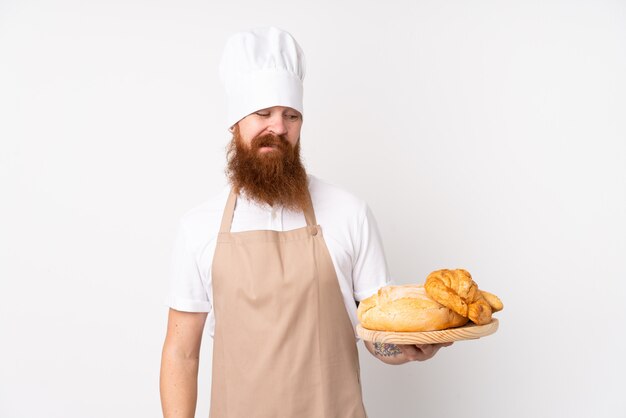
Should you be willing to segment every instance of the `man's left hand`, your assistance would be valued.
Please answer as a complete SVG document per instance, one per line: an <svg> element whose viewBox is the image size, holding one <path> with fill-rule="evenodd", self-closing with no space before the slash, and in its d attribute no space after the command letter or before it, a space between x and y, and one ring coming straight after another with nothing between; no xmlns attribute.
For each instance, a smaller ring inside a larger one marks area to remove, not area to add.
<svg viewBox="0 0 626 418"><path fill-rule="evenodd" d="M427 344L403 345L396 345L400 350L407 361L424 361L429 359L433 357L437 352L440 348L445 347L452 345L452 341L447 343Z"/></svg>
<svg viewBox="0 0 626 418"><path fill-rule="evenodd" d="M383 362L389 364L395 365L402 364L413 361L424 361L433 357L440 348L452 345L451 341L447 343L406 345L379 343L373 343L369 341L363 341L370 353Z"/></svg>

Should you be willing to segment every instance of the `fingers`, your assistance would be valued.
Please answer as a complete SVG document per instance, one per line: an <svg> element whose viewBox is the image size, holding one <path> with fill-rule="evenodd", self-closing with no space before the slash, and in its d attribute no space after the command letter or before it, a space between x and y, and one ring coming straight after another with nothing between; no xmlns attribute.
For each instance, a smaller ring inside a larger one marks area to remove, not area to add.
<svg viewBox="0 0 626 418"><path fill-rule="evenodd" d="M444 342L444 343L424 344L415 344L415 347L419 348L423 348L434 347L438 349L444 347L452 346L453 342Z"/></svg>
<svg viewBox="0 0 626 418"><path fill-rule="evenodd" d="M429 359L433 357L437 352L440 348L445 347L452 345L452 342L446 342L448 343L427 344L405 345L398 345L398 347L406 358L411 361L424 361Z"/></svg>
<svg viewBox="0 0 626 418"><path fill-rule="evenodd" d="M401 351L407 360L414 361L419 361L420 359L423 355L422 351L415 345L397 345L397 346Z"/></svg>
<svg viewBox="0 0 626 418"><path fill-rule="evenodd" d="M421 359L418 359L418 361L423 361L432 358L441 347L441 345L439 344L428 344L424 345L416 346L417 350L421 351Z"/></svg>

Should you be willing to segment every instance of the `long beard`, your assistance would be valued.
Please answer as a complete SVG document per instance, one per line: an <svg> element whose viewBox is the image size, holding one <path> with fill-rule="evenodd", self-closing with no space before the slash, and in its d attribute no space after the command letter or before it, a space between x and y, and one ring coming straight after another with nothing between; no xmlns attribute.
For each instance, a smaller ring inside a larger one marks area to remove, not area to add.
<svg viewBox="0 0 626 418"><path fill-rule="evenodd" d="M235 128L232 140L227 149L227 165L226 174L235 192L239 193L244 192L246 196L254 200L271 205L281 205L287 209L296 210L303 210L308 202L307 174L300 157L300 140L294 147L282 136L266 135L255 137L248 148L240 138L239 129ZM263 153L258 150L263 147L271 147L275 149Z"/></svg>

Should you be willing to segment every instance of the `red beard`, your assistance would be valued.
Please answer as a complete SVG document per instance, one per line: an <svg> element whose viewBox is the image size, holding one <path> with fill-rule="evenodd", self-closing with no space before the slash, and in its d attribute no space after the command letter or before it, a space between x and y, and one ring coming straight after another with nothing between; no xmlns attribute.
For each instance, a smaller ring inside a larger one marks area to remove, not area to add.
<svg viewBox="0 0 626 418"><path fill-rule="evenodd" d="M293 146L282 136L277 136L269 134L256 137L252 140L249 147L244 144L239 134L239 130L235 127L233 138L227 149L227 165L226 174L233 188L236 193L244 192L246 196L254 200L271 205L281 205L287 209L296 210L303 210L308 201L308 193L307 174L300 157L300 140ZM264 152L259 150L264 147L271 147L274 149Z"/></svg>

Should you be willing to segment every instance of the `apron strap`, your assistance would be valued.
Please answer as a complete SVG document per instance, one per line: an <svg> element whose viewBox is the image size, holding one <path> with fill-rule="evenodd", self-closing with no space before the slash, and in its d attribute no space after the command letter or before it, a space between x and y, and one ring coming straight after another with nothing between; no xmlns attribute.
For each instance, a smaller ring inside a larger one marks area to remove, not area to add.
<svg viewBox="0 0 626 418"><path fill-rule="evenodd" d="M307 188L306 206L303 211L306 222L309 227L314 226L318 225L317 224L315 213L313 208L312 201L310 194L310 193Z"/></svg>
<svg viewBox="0 0 626 418"><path fill-rule="evenodd" d="M231 226L233 220L235 204L236 204L237 196L233 190L231 189L223 214L220 229L220 233L226 233L230 232Z"/></svg>
<svg viewBox="0 0 626 418"><path fill-rule="evenodd" d="M230 232L231 227L234 215L234 211L237 199L237 194L231 189L223 214L220 229L220 233L226 233ZM310 194L307 189L306 206L303 211L307 226L312 227L316 226L317 224Z"/></svg>

